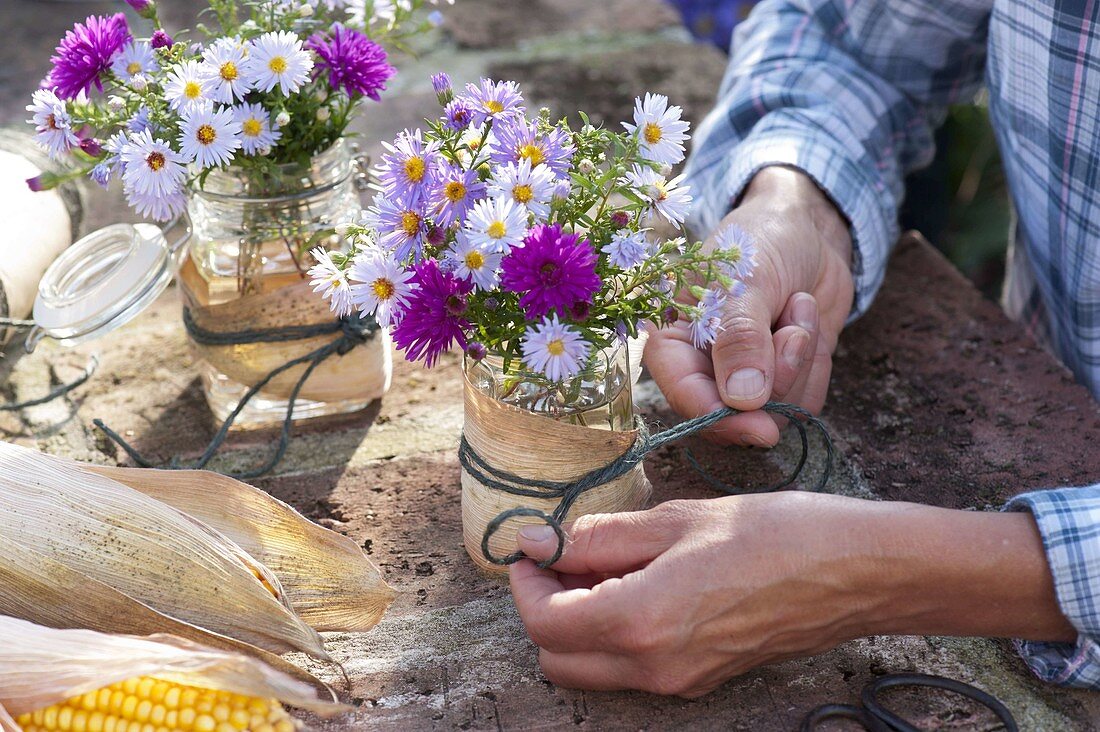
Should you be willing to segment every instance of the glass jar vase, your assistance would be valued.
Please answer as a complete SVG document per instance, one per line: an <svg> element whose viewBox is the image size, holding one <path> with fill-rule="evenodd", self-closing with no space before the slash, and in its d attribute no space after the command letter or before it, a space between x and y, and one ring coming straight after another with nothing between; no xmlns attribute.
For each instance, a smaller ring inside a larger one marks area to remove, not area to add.
<svg viewBox="0 0 1100 732"><path fill-rule="evenodd" d="M356 176L358 167L346 142L340 140L304 165L274 165L261 176L233 168L214 171L191 194L188 208L194 230L178 275L181 297L192 322L220 332L264 331L332 323L334 318L327 305L310 290L307 272L314 263L308 251L315 247L338 248L344 244L335 235L318 241L316 234L341 222L358 219L360 205ZM295 419L352 412L364 408L388 389L392 367L388 333L379 329L369 341L343 355L332 355L317 366L301 387L294 405ZM273 370L328 343L338 336L330 333L298 339L212 345L192 341L208 403L218 420L227 418L248 390ZM246 404L233 426L259 426L283 421L291 394L306 365L302 364L277 375Z"/></svg>
<svg viewBox="0 0 1100 732"><path fill-rule="evenodd" d="M502 360L492 356L476 361L467 358L464 370L464 436L472 452L494 469L527 480L569 482L610 463L628 450L636 438L632 390L639 366L629 351L642 345L636 342L617 345L596 354L582 373L558 383L524 370L517 360L506 368ZM534 508L550 516L557 507L560 499L523 496L487 486L464 469L461 476L464 544L470 557L481 567L494 572L507 569L486 559L481 544L488 524L501 513L516 508ZM584 514L638 510L648 501L652 489L640 463L624 475L582 493L565 518L568 522ZM541 523L538 516L517 516L506 521L491 536L488 546L493 557L504 557L516 550L516 534L521 525Z"/></svg>

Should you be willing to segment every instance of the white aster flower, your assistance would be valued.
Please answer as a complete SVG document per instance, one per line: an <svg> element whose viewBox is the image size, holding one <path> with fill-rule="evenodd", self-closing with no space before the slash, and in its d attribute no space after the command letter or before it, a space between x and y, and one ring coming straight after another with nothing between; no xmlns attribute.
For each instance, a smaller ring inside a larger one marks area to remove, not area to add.
<svg viewBox="0 0 1100 732"><path fill-rule="evenodd" d="M178 216L187 209L187 195L181 190L166 196L158 196L140 193L134 190L124 188L128 204L144 217L159 221L168 221Z"/></svg>
<svg viewBox="0 0 1100 732"><path fill-rule="evenodd" d="M244 103L233 108L235 117L241 128L241 140L244 153L249 155L262 154L261 151L268 149L281 138L282 132L277 129L273 129L270 123L270 115L260 104L252 103Z"/></svg>
<svg viewBox="0 0 1100 732"><path fill-rule="evenodd" d="M704 295L690 315L691 323L690 327L693 345L697 348L702 349L714 342L718 333L722 330L721 321L721 308L726 298L724 294L714 289L710 289Z"/></svg>
<svg viewBox="0 0 1100 732"><path fill-rule="evenodd" d="M623 270L630 270L645 261L648 255L648 244L644 231L632 232L628 229L621 229L614 234L610 242L601 250L607 254L611 265Z"/></svg>
<svg viewBox="0 0 1100 732"><path fill-rule="evenodd" d="M184 111L197 107L208 106L212 100L204 93L203 66L197 61L192 59L183 62L172 69L168 72L164 89L165 96L173 110Z"/></svg>
<svg viewBox="0 0 1100 732"><path fill-rule="evenodd" d="M682 224L691 206L692 198L689 193L690 187L681 185L684 178L682 174L669 180L650 168L636 165L626 176L626 183L636 189L641 196L648 202L651 214L658 213L677 227Z"/></svg>
<svg viewBox="0 0 1100 732"><path fill-rule="evenodd" d="M216 111L211 107L201 107L184 113L179 139L181 151L186 158L203 168L224 166L233 160L235 151L242 147L241 135L242 125L236 120L232 109L224 108Z"/></svg>
<svg viewBox="0 0 1100 732"><path fill-rule="evenodd" d="M244 69L247 58L247 49L237 38L222 38L204 49L202 55L203 60L200 69L204 96L215 101L231 104L245 96L252 87L247 81Z"/></svg>
<svg viewBox="0 0 1100 732"><path fill-rule="evenodd" d="M469 167L472 161L471 156L476 156L480 150L488 150L492 148L496 140L496 138L490 129L483 143L482 141L483 129L468 127L463 133L459 140L459 145L456 151L456 161L464 167Z"/></svg>
<svg viewBox="0 0 1100 732"><path fill-rule="evenodd" d="M154 50L148 42L142 41L130 41L115 56L111 64L112 71L124 82L131 82L137 75L147 75L159 70L159 64Z"/></svg>
<svg viewBox="0 0 1100 732"><path fill-rule="evenodd" d="M647 93L644 98L636 98L634 113L634 124L623 123L624 127L638 137L641 151L644 157L655 162L672 165L681 162L685 157L684 144L689 138L687 131L690 125L681 119L682 109L678 106L668 107L668 98L663 95Z"/></svg>
<svg viewBox="0 0 1100 732"><path fill-rule="evenodd" d="M310 252L317 262L308 272L311 277L310 285L315 293L320 293L323 299L328 299L333 313L338 317L344 317L352 314L354 307L351 292L351 287L345 274L333 261L330 253L319 246Z"/></svg>
<svg viewBox="0 0 1100 732"><path fill-rule="evenodd" d="M721 251L726 252L728 258L726 264L730 275L743 281L750 278L755 267L756 263L755 259L757 251L753 238L745 230L735 224L731 224L717 234L716 241L716 247Z"/></svg>
<svg viewBox="0 0 1100 732"><path fill-rule="evenodd" d="M130 191L157 199L167 199L180 193L186 176L185 158L171 148L168 143L160 139L154 139L151 132L147 129L140 132L131 134L122 149L120 157L124 167L123 180L125 187Z"/></svg>
<svg viewBox="0 0 1100 732"><path fill-rule="evenodd" d="M67 110L66 103L57 96L53 90L39 89L32 94L32 104L27 106L26 110L32 113L32 118L27 121L35 127L36 141L48 154L51 158L58 159L80 144L80 140L72 129L72 120Z"/></svg>
<svg viewBox="0 0 1100 732"><path fill-rule="evenodd" d="M245 69L249 81L253 87L261 91L267 92L278 86L284 95L296 93L302 85L308 81L314 63L309 52L303 50L301 38L288 31L267 32L251 42Z"/></svg>
<svg viewBox="0 0 1100 732"><path fill-rule="evenodd" d="M527 211L511 199L502 197L495 199L484 199L477 202L466 217L465 227L468 238L475 245L491 251L507 254L514 246L520 246L527 229Z"/></svg>
<svg viewBox="0 0 1100 732"><path fill-rule="evenodd" d="M523 362L529 368L536 372L544 374L550 381L561 381L579 373L587 362L591 348L590 344L584 340L580 332L568 325L559 322L557 313L543 319L540 324L528 327L522 341Z"/></svg>
<svg viewBox="0 0 1100 732"><path fill-rule="evenodd" d="M377 323L383 327L388 327L397 323L408 304L408 298L415 286L409 282L414 276L414 272L403 268L391 257L385 253L376 249L368 249L355 257L348 277L357 284L352 285L353 302L362 312L373 315Z"/></svg>
<svg viewBox="0 0 1100 732"><path fill-rule="evenodd" d="M541 164L532 167L530 159L524 158L518 164L514 162L497 168L494 178L489 182L487 190L492 198L509 198L532 213L536 218L544 220L550 214L550 202L553 198L556 181L556 177L553 172L547 165Z"/></svg>
<svg viewBox="0 0 1100 732"><path fill-rule="evenodd" d="M489 290L495 287L499 281L499 272L503 254L499 252L489 250L472 242L466 232L460 231L455 241L447 251L447 258L452 263L454 275L465 280L472 280L476 288L483 290Z"/></svg>

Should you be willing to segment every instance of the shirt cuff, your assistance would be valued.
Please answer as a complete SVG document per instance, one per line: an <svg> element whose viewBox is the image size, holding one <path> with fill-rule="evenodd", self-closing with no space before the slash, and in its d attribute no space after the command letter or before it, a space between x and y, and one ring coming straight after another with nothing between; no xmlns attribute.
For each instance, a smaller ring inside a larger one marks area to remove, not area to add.
<svg viewBox="0 0 1100 732"><path fill-rule="evenodd" d="M1033 492L1017 496L1006 504L1005 510L1031 512L1037 524L1053 579L1059 608L1079 634L1075 643L1053 643L1017 640L1015 646L1031 670L1042 680L1057 684L1089 688L1100 688L1100 590L1100 485L1084 488L1072 488Z"/></svg>
<svg viewBox="0 0 1100 732"><path fill-rule="evenodd" d="M855 285L853 319L866 312L882 282L888 257L899 232L890 191L868 162L854 159L849 151L826 135L795 131L790 128L768 130L765 121L750 135L730 150L724 160L698 175L689 175L697 203L690 221L693 231L702 236L709 234L733 207L754 175L766 166L781 165L796 168L812 179L832 201L849 222L853 246L852 272Z"/></svg>

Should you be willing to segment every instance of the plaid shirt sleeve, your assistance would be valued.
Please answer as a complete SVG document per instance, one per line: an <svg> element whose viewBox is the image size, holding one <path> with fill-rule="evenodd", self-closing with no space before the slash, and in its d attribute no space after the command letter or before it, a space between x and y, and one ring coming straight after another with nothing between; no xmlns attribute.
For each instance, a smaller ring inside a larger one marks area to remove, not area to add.
<svg viewBox="0 0 1100 732"><path fill-rule="evenodd" d="M1079 633L1076 643L1048 643L1017 640L1015 646L1034 673L1044 681L1071 686L1100 689L1100 484L1091 487L1040 491L1017 496L1006 505L1006 510L1031 510L1037 523L1054 580L1058 603L1063 613Z"/></svg>
<svg viewBox="0 0 1100 732"><path fill-rule="evenodd" d="M897 213L906 171L928 164L934 154L933 130L942 120L948 103L972 98L982 81L991 0L880 0L854 3L849 0L763 0L735 30L731 59L715 108L699 127L687 169L697 201L691 224L697 234L707 235L730 209L752 176L763 167L779 164L800 168L828 194L852 225L857 314L867 309L882 280L888 255L898 236Z"/></svg>

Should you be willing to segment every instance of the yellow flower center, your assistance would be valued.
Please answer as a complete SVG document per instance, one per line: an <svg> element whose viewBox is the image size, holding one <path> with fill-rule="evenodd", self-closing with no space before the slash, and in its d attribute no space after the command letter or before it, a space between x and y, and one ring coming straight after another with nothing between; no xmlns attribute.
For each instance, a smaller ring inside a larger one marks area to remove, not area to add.
<svg viewBox="0 0 1100 732"><path fill-rule="evenodd" d="M739 245L733 244L727 250L728 259L731 263L735 264L741 261L743 254Z"/></svg>
<svg viewBox="0 0 1100 732"><path fill-rule="evenodd" d="M498 114L504 110L504 106L501 102L494 100L489 100L484 103L485 108L490 112L494 114Z"/></svg>
<svg viewBox="0 0 1100 732"><path fill-rule="evenodd" d="M158 171L163 168L166 162L164 155L159 152L151 152L146 159L147 165L153 172Z"/></svg>
<svg viewBox="0 0 1100 732"><path fill-rule="evenodd" d="M648 187L647 194L653 201L657 202L664 201L669 196L665 184L662 182L655 182Z"/></svg>
<svg viewBox="0 0 1100 732"><path fill-rule="evenodd" d="M563 340L559 338L560 339L554 339L549 342L546 347L548 353L553 356L561 356L565 351Z"/></svg>
<svg viewBox="0 0 1100 732"><path fill-rule="evenodd" d="M651 122L646 124L644 131L644 139L650 145L655 144L661 140L663 135L662 130L657 124Z"/></svg>
<svg viewBox="0 0 1100 732"><path fill-rule="evenodd" d="M449 181L444 188L444 194L447 199L453 203L456 203L464 199L467 193L466 186L460 181Z"/></svg>
<svg viewBox="0 0 1100 732"><path fill-rule="evenodd" d="M392 298L395 292L395 286L391 280L384 278L378 278L372 283L371 288L377 299L384 301Z"/></svg>
<svg viewBox="0 0 1100 732"><path fill-rule="evenodd" d="M527 144L518 149L519 158L524 158L530 160L532 168L533 167L545 161L545 156L541 148L534 144Z"/></svg>
<svg viewBox="0 0 1100 732"><path fill-rule="evenodd" d="M466 267L471 270L479 270L485 265L485 259L482 253L476 250L471 250L465 255L464 260Z"/></svg>
<svg viewBox="0 0 1100 732"><path fill-rule="evenodd" d="M424 161L420 156L415 156L407 159L404 164L404 170L407 178L412 182L420 182L424 177L426 170L426 166Z"/></svg>
<svg viewBox="0 0 1100 732"><path fill-rule="evenodd" d="M415 211L406 211L401 218L401 229L409 237L415 236L419 231L421 220L420 216Z"/></svg>
<svg viewBox="0 0 1100 732"><path fill-rule="evenodd" d="M139 73L142 69L141 63L135 61L128 64L127 68L127 72L131 75Z"/></svg>
<svg viewBox="0 0 1100 732"><path fill-rule="evenodd" d="M533 197L533 191L530 185L523 184L513 187L513 196L514 200L522 204L525 204L531 201Z"/></svg>
<svg viewBox="0 0 1100 732"><path fill-rule="evenodd" d="M259 136L262 132L262 124L257 118L248 118L242 125L242 131L246 136L253 137Z"/></svg>
<svg viewBox="0 0 1100 732"><path fill-rule="evenodd" d="M211 125L205 124L197 128L195 136L198 142L204 145L211 145L216 139L216 133L214 129Z"/></svg>
<svg viewBox="0 0 1100 732"><path fill-rule="evenodd" d="M285 58L281 56L276 56L271 58L268 64L269 69L276 74L282 74L287 71L288 64Z"/></svg>
<svg viewBox="0 0 1100 732"><path fill-rule="evenodd" d="M506 225L501 221L494 221L489 226L486 231L489 237L495 239L499 239L505 236L506 232Z"/></svg>
<svg viewBox="0 0 1100 732"><path fill-rule="evenodd" d="M219 73L221 78L226 81L233 81L237 79L239 75L239 71L233 61L227 61L220 66Z"/></svg>
<svg viewBox="0 0 1100 732"><path fill-rule="evenodd" d="M191 100L198 99L201 95L201 85L195 81L188 81L185 85L183 91L184 96Z"/></svg>

